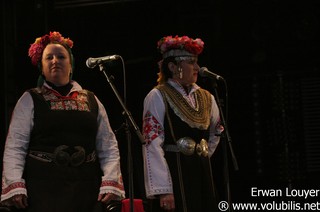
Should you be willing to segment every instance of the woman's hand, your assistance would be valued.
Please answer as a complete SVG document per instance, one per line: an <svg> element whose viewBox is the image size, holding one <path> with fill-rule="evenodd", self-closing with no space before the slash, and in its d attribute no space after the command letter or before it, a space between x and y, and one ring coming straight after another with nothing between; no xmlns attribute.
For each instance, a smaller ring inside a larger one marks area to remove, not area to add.
<svg viewBox="0 0 320 212"><path fill-rule="evenodd" d="M161 194L160 197L160 207L164 209L165 210L170 211L174 211L175 207L174 196L173 194Z"/></svg>
<svg viewBox="0 0 320 212"><path fill-rule="evenodd" d="M99 194L98 199L98 201L100 201L104 203L108 203L109 201L114 200L118 198L118 196L112 193L107 193L103 194Z"/></svg>
<svg viewBox="0 0 320 212"><path fill-rule="evenodd" d="M17 194L19 195L15 195L8 200L13 204L11 205L13 205L17 208L26 208L28 205L27 200L27 196L23 194Z"/></svg>

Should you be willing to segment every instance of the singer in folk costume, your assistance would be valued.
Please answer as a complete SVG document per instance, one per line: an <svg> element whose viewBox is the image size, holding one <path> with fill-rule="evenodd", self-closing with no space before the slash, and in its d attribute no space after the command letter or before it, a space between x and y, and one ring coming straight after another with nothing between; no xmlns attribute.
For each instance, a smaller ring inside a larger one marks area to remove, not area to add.
<svg viewBox="0 0 320 212"><path fill-rule="evenodd" d="M146 196L150 200L152 211L176 211L181 212L218 211L210 160L220 140L219 136L223 130L220 121L219 111L214 96L196 84L199 70L198 55L203 51L204 43L200 38L194 39L184 36L168 36L158 40L158 48L162 55L162 59L159 63L158 84L145 96L143 115L143 133L146 143L143 147L144 169Z"/></svg>
<svg viewBox="0 0 320 212"><path fill-rule="evenodd" d="M74 42L68 38L64 38L59 32L52 32L36 39L29 49L29 54L31 61L41 72L37 87L25 91L18 101L13 111L5 146L3 161L3 171L1 204L16 208L20 211L44 212L104 212L103 206L111 200L122 200L125 196L120 165L120 158L117 140L111 128L105 108L95 95L91 92L82 88L76 81L72 80L73 69L73 58L71 49Z"/></svg>

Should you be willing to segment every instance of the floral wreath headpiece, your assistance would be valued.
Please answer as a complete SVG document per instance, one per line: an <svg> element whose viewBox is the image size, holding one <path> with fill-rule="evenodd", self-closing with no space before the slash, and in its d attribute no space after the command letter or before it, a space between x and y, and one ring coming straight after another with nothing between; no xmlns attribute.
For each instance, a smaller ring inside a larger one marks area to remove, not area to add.
<svg viewBox="0 0 320 212"><path fill-rule="evenodd" d="M158 44L158 49L161 53L163 56L163 58L166 58L170 56L196 56L200 54L203 50L204 46L204 42L199 38L194 39L187 37L189 36L184 36L180 37L176 35L175 37L169 36L164 37L159 40L157 44Z"/></svg>
<svg viewBox="0 0 320 212"><path fill-rule="evenodd" d="M31 45L28 51L28 55L31 59L32 64L36 66L38 65L39 61L41 61L41 59L43 51L48 44L51 43L58 43L62 45L67 48L70 48L70 50L73 46L73 42L72 40L68 38L64 38L59 32L54 31L41 37L36 38L35 42L32 44Z"/></svg>

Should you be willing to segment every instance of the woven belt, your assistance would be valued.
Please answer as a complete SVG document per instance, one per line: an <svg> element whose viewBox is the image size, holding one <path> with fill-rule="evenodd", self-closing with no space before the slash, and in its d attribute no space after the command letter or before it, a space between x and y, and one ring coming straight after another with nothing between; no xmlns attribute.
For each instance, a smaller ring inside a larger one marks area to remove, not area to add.
<svg viewBox="0 0 320 212"><path fill-rule="evenodd" d="M184 138L180 138L177 142L177 145L164 145L163 147L164 151L171 152L180 152L186 155L192 155L195 153L197 153L197 155L207 157L208 155L208 145L206 140L204 139L201 140L199 144L198 144L192 139L188 137L182 137Z"/></svg>
<svg viewBox="0 0 320 212"><path fill-rule="evenodd" d="M57 147L53 153L44 152L40 151L30 150L28 155L32 158L44 162L53 162L61 166L65 166L69 165L74 166L78 166L84 163L94 162L96 159L96 152L94 151L86 156L85 150L82 146L77 146L73 147L74 152L71 154L65 150L72 148L66 145L62 145Z"/></svg>

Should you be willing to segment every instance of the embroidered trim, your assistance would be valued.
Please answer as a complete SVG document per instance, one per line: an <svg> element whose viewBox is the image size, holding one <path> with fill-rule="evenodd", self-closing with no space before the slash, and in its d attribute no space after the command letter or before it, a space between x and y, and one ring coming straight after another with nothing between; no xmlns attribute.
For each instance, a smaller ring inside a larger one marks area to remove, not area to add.
<svg viewBox="0 0 320 212"><path fill-rule="evenodd" d="M6 195L8 193L12 190L19 188L25 189L26 187L25 188L25 183L21 182L18 182L11 184L7 187L2 190L2 195Z"/></svg>
<svg viewBox="0 0 320 212"><path fill-rule="evenodd" d="M170 84L167 83L157 86L157 89L162 90L165 95L168 102L176 114L178 116L191 127L205 130L209 128L210 122L210 116L212 104L211 98L211 94L207 91L201 88L196 90L194 94L196 103L196 108L193 108L183 96L173 87Z"/></svg>
<svg viewBox="0 0 320 212"><path fill-rule="evenodd" d="M47 88L43 86L44 87L34 89L38 94L42 95L45 100L48 104L51 110L71 110L86 111L90 112L89 102L88 98L88 94L87 90L83 90L75 92L70 96L65 97L60 95L52 90Z"/></svg>
<svg viewBox="0 0 320 212"><path fill-rule="evenodd" d="M102 181L101 186L102 187L108 186L113 187L114 187L120 190L124 190L124 188L123 184L121 184L115 181L110 181L104 180L106 181Z"/></svg>
<svg viewBox="0 0 320 212"><path fill-rule="evenodd" d="M164 137L164 130L163 128L158 121L150 112L148 110L144 117L143 126L143 135L146 142L148 144L156 138L160 136Z"/></svg>

